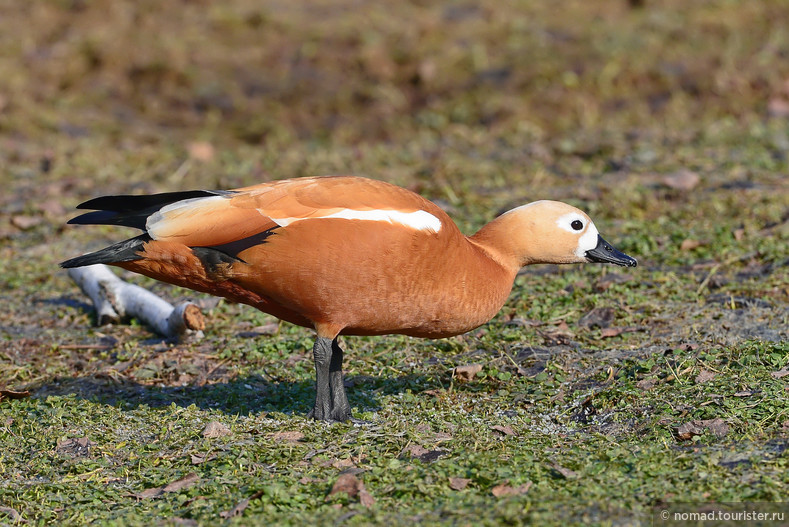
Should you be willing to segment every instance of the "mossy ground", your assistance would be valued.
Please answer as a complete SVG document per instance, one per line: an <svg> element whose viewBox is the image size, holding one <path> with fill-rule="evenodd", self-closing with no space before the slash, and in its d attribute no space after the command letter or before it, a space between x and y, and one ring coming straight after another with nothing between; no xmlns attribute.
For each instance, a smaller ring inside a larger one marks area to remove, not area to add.
<svg viewBox="0 0 789 527"><path fill-rule="evenodd" d="M654 506L681 502L780 502L789 494L789 376L781 376L789 364L789 190L789 8L783 2L651 2L632 10L627 2L410 2L197 2L64 1L8 3L0 8L0 288L0 389L32 390L32 398L0 401L0 522L33 524L202 525L235 524L650 524ZM538 198L561 199L586 209L608 240L640 261L638 269L543 266L525 269L500 315L474 333L439 341L391 337L345 339L350 402L362 423L327 425L304 419L313 398L312 333L283 324L274 335L255 333L274 319L251 309L124 274L170 299L194 298L201 302L210 322L203 341L164 343L137 323L96 328L88 304L56 263L125 236L118 228L65 228L76 203L99 194L235 187L271 179L333 173L363 174L406 186L443 205L467 233L503 210ZM341 471L353 470L374 501L329 492ZM198 483L153 498L145 495L192 472ZM452 367L477 363L483 371L468 383L451 377ZM210 420L225 423L231 433L211 439L200 434ZM252 497L239 516L222 515ZM604 328L588 324L596 313Z"/></svg>

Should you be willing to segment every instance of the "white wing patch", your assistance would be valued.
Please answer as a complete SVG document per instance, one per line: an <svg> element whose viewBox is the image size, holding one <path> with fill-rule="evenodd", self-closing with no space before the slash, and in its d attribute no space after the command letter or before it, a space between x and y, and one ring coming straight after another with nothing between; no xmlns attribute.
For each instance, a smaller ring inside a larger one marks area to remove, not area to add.
<svg viewBox="0 0 789 527"><path fill-rule="evenodd" d="M315 219L340 219L385 222L404 226L415 230L436 233L441 230L442 224L439 218L424 210L405 212L396 210L376 209L371 210L335 209L330 213L317 209L309 216L281 217L272 217L272 210L256 209L260 214L270 219L281 227L300 221ZM146 230L153 239L162 239L173 235L189 223L203 217L210 217L213 212L221 213L227 210L229 202L226 196L211 196L183 200L164 206L158 211L149 216L146 222ZM211 228L223 228L215 225Z"/></svg>
<svg viewBox="0 0 789 527"><path fill-rule="evenodd" d="M387 222L391 224L399 224L417 230L438 233L442 226L441 221L435 216L425 211L421 210L410 212L403 212L395 210L367 210L363 211L350 209L344 209L327 215L318 215L306 217L275 218L271 217L272 221L283 227L298 221L314 219L329 219L333 218L340 219ZM264 215L264 211L259 211Z"/></svg>

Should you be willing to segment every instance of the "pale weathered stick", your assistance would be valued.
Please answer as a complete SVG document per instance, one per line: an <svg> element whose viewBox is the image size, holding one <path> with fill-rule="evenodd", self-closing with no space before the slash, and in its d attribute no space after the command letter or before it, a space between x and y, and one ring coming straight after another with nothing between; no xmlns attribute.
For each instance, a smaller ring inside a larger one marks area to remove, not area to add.
<svg viewBox="0 0 789 527"><path fill-rule="evenodd" d="M152 327L157 333L169 337L180 337L188 333L200 337L205 324L203 316L198 307L190 302L184 302L175 307L146 289L126 282L117 277L107 266L99 264L69 269L68 274L91 299L97 312L97 318L100 325L115 322L126 316L134 316Z"/></svg>
<svg viewBox="0 0 789 527"><path fill-rule="evenodd" d="M116 302L117 291L123 282L105 265L92 265L88 266L69 269L68 274L79 286L86 295L90 297L96 310L98 325L102 325L119 322L124 312L118 313L114 306Z"/></svg>

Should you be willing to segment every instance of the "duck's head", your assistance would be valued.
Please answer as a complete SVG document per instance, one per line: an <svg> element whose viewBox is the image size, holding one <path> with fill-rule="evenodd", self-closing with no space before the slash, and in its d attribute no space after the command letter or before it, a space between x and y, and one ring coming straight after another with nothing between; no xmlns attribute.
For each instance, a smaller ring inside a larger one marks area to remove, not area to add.
<svg viewBox="0 0 789 527"><path fill-rule="evenodd" d="M586 213L570 205L555 201L543 200L527 204L508 211L486 226L472 238L496 252L519 267L536 263L551 263L558 264L599 262L634 268L638 264L635 259L619 251L601 237L593 222Z"/></svg>

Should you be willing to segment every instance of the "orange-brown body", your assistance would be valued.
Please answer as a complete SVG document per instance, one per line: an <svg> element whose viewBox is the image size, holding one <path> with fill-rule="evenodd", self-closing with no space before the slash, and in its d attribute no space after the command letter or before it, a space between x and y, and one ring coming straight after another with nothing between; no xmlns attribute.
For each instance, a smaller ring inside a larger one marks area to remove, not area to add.
<svg viewBox="0 0 789 527"><path fill-rule="evenodd" d="M317 218L280 227L260 215L257 206L266 207L265 200L253 193L260 186L241 189L242 195L229 199L232 208L210 211L204 219L215 225L246 219L259 224L243 233L275 228L265 241L236 253L240 261L213 271L205 268L189 247L196 244L216 246L236 241L239 236L231 228L207 234L189 218L183 219L183 227L190 227L188 236L169 235L163 240L153 240L145 244L139 260L117 263L123 268L173 284L221 296L250 305L292 323L317 329L323 336L401 333L412 336L437 338L460 334L489 321L500 309L510 292L517 268L507 267L491 258L485 250L465 237L441 208L415 194L385 183L350 178L355 187L363 186L365 201L349 192L347 178L320 179L322 194L310 204L321 207L324 200L332 200L336 208L358 207L361 200L368 207L385 207L400 210L425 210L442 221L439 232L412 229L396 223L332 218ZM296 204L287 209L268 212L271 216L295 214Z"/></svg>
<svg viewBox="0 0 789 527"><path fill-rule="evenodd" d="M360 221L358 225L347 225L347 220L329 219L316 226L301 222L273 234L264 243L237 253L241 261L214 273L207 272L188 247L178 243L150 241L145 246L142 259L118 264L126 269L177 285L226 297L234 301L245 303L292 323L315 328L324 336L400 333L413 336L437 338L461 334L486 322L498 312L509 294L515 274L489 258L482 249L465 239L457 229L446 228L435 234L409 232L401 227Z"/></svg>
<svg viewBox="0 0 789 527"><path fill-rule="evenodd" d="M81 206L99 210L76 218L71 223L103 223L139 227L146 234L61 264L66 268L105 262L170 283L246 303L286 321L315 329L318 336L314 349L317 379L316 405L310 415L318 419L347 420L351 413L342 382L342 351L336 339L338 335L373 335L398 333L419 337L440 338L464 333L490 320L505 303L518 269L530 263L569 263L595 261L635 266L635 260L615 250L602 239L586 214L568 205L549 201L534 202L503 214L470 237L464 236L441 208L414 193L384 182L355 177L326 177L277 181L230 191L194 191L146 196L113 196L91 200Z"/></svg>

